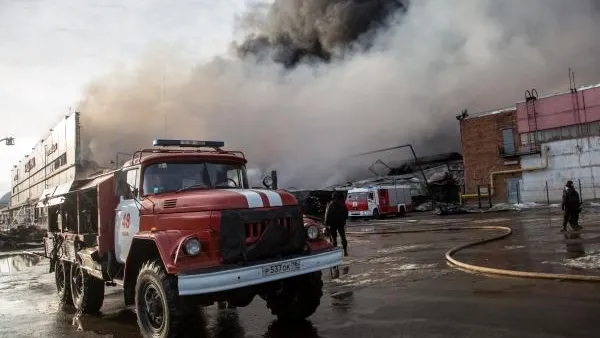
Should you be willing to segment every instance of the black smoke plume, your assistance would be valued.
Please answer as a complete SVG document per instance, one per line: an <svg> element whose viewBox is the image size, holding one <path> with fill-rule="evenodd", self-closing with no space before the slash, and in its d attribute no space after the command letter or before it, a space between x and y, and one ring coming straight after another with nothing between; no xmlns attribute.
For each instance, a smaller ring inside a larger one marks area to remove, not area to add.
<svg viewBox="0 0 600 338"><path fill-rule="evenodd" d="M408 0L276 0L270 7L263 20L256 28L258 32L247 37L245 41L236 47L237 54L243 58L254 57L261 61L269 59L286 67L292 67L302 62L329 61L335 57L340 57L347 49L352 48L354 52L368 50L372 45L373 39L378 30L385 29L388 25L390 19L397 15L405 13L408 6Z"/></svg>

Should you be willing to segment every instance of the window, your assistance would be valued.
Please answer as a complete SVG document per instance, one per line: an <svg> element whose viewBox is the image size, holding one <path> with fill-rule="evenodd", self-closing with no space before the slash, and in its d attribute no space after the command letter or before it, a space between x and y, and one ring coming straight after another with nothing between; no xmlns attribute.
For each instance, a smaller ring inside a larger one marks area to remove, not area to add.
<svg viewBox="0 0 600 338"><path fill-rule="evenodd" d="M589 135L592 136L600 136L600 122L594 122L589 125Z"/></svg>
<svg viewBox="0 0 600 338"><path fill-rule="evenodd" d="M58 157L58 158L54 160L54 169L57 169L66 164L67 161L66 152L62 154Z"/></svg>
<svg viewBox="0 0 600 338"><path fill-rule="evenodd" d="M359 193L353 192L355 193L350 193L347 195L347 199L348 201L352 201L361 202L366 201L367 197L367 194L365 193Z"/></svg>
<svg viewBox="0 0 600 338"><path fill-rule="evenodd" d="M137 189L138 187L137 179L138 169L134 169L127 171L127 184L132 187Z"/></svg>
<svg viewBox="0 0 600 338"><path fill-rule="evenodd" d="M526 145L530 143L529 140L529 133L521 133L520 136L521 141L521 145Z"/></svg>
<svg viewBox="0 0 600 338"><path fill-rule="evenodd" d="M374 199L374 195L371 191L368 195L368 199L371 200L373 200Z"/></svg>
<svg viewBox="0 0 600 338"><path fill-rule="evenodd" d="M170 163L162 163L149 165L144 171L143 178L143 195L148 195L176 191L182 189L208 189L231 188L248 188L245 166L238 164L232 164L204 162L172 162Z"/></svg>
<svg viewBox="0 0 600 338"><path fill-rule="evenodd" d="M511 154L515 153L514 137L513 130L512 128L504 128L506 129L502 129L503 147L505 155L506 154Z"/></svg>

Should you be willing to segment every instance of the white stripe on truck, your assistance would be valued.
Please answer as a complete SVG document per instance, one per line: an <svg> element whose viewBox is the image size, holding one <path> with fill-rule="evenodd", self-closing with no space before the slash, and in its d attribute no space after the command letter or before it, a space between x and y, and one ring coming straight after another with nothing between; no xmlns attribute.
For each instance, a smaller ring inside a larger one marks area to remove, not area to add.
<svg viewBox="0 0 600 338"><path fill-rule="evenodd" d="M227 191L238 193L242 195L246 198L248 205L249 208L257 208L264 207L261 196L256 192L242 189L227 189Z"/></svg>
<svg viewBox="0 0 600 338"><path fill-rule="evenodd" d="M270 206L273 207L283 206L283 204L282 199L280 194L274 191L270 190L264 190L260 189L262 190L254 190L256 191L264 194L267 196L269 203Z"/></svg>

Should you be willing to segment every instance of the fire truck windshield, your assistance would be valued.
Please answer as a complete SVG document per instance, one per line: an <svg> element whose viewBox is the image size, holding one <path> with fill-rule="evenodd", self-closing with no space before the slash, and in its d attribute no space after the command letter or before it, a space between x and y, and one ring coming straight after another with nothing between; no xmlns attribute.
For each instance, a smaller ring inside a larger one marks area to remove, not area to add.
<svg viewBox="0 0 600 338"><path fill-rule="evenodd" d="M349 193L347 197L347 200L350 201L366 201L367 199L367 193L363 192L359 193Z"/></svg>
<svg viewBox="0 0 600 338"><path fill-rule="evenodd" d="M142 193L144 196L172 192L197 189L240 188L248 188L245 166L237 164L228 164L209 162L169 162L153 164L145 168L143 179L143 189Z"/></svg>

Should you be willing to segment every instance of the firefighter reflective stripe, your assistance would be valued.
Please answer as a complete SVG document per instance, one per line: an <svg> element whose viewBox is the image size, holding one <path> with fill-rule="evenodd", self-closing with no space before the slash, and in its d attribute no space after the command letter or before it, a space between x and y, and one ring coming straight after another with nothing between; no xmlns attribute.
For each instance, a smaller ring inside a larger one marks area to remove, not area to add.
<svg viewBox="0 0 600 338"><path fill-rule="evenodd" d="M245 196L249 208L258 208L263 207L265 206L259 193L254 191L239 189L227 189L227 191L238 193Z"/></svg>

